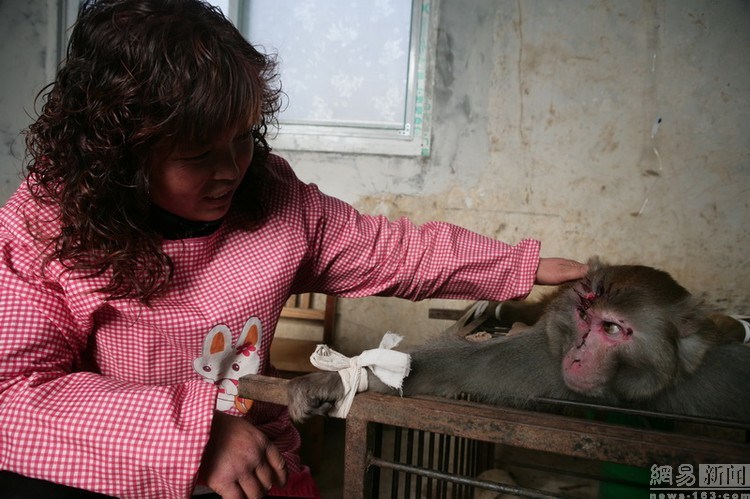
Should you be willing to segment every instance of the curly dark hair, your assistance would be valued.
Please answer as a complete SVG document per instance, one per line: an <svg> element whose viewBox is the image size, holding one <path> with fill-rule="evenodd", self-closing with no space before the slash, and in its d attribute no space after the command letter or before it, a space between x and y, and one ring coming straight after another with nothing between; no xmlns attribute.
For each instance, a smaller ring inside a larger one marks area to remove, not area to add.
<svg viewBox="0 0 750 499"><path fill-rule="evenodd" d="M37 202L59 207L59 231L48 234L50 225L28 221L36 236L45 240L49 248L44 264L57 259L70 270L81 271L86 276L109 275L109 283L100 290L110 298L137 298L146 303L165 289L173 274L173 263L160 247L161 237L149 224L148 168L151 151L156 144L171 146L190 141L210 141L223 132L253 124L255 151L252 163L233 201L232 212L244 212L242 217L231 217L250 224L263 216L262 190L270 148L266 140L268 125L275 125L282 95L273 58L258 52L216 8L198 0L101 0L85 2L80 11L69 42L66 58L53 83L38 96L44 100L39 119L25 132L29 158L26 176L29 188Z"/></svg>

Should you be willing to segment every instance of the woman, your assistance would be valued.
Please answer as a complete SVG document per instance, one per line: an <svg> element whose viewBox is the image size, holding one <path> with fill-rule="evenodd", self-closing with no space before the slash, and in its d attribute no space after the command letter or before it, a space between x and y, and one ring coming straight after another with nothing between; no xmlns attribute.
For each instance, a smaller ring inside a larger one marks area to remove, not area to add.
<svg viewBox="0 0 750 499"><path fill-rule="evenodd" d="M584 275L586 266L566 259L539 259L539 242L528 239L513 247L437 221L417 227L404 218L393 223L382 217L370 217L298 180L286 161L270 153L265 134L280 109L273 61L256 51L217 10L197 0L104 0L83 6L70 40L66 59L27 138L30 160L25 182L0 211L0 244L4 257L0 266L0 455L1 480L27 492L40 485L64 494L49 482L119 497L185 497L209 488L226 498L275 496L316 497L317 491L307 468L298 461L299 438L284 409L236 397L236 378L247 373L274 374L267 355L281 308L291 293L316 292L352 297L382 295L418 300L430 297L503 300L525 296L534 283L555 284Z"/></svg>

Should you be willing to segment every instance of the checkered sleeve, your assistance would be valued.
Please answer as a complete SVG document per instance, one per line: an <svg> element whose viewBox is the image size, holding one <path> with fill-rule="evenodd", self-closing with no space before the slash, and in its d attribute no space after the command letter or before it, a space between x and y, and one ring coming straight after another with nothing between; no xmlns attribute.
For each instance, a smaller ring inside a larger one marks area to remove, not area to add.
<svg viewBox="0 0 750 499"><path fill-rule="evenodd" d="M313 186L307 186L305 206L310 217L316 220L310 261L313 267L311 275L320 276L328 293L352 297L375 295L397 296L415 301L430 298L509 300L527 296L533 286L539 262L540 242L528 238L515 245L510 245L448 223L431 222L418 226L406 218L391 221L382 216L366 216L342 201L322 194Z"/></svg>
<svg viewBox="0 0 750 499"><path fill-rule="evenodd" d="M190 496L204 447L208 439L216 394L213 386L200 380L171 386L147 386L124 382L81 370L80 355L88 343L90 329L78 324L66 307L60 290L47 283L34 282L18 273L16 258L11 255L12 242L6 236L0 245L3 258L0 262L0 390L0 469L123 498L173 498Z"/></svg>

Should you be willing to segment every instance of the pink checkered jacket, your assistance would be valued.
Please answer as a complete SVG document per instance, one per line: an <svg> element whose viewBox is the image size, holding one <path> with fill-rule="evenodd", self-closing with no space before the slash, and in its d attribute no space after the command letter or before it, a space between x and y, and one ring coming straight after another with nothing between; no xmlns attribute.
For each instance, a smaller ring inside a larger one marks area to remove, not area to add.
<svg viewBox="0 0 750 499"><path fill-rule="evenodd" d="M268 353L282 306L290 294L311 291L350 297L378 295L418 300L430 297L503 300L525 296L532 287L538 262L539 242L528 239L513 247L445 223L427 223L419 227L406 220L362 215L346 203L321 193L315 185L302 183L283 159L271 155L268 161L276 173L268 188L272 216L252 230L230 230L225 224L210 236L163 242L163 249L173 258L175 273L168 292L148 307L135 300L108 300L98 291L107 278L82 278L54 261L40 274L41 251L27 230L27 220L56 222L53 208L37 206L24 183L0 212L0 469L125 498L174 498L191 496L215 409L247 418L263 430L286 457L291 476L289 486L278 494L303 495L309 485L298 457L299 437L282 408L236 397L236 378L248 373L273 374Z"/></svg>

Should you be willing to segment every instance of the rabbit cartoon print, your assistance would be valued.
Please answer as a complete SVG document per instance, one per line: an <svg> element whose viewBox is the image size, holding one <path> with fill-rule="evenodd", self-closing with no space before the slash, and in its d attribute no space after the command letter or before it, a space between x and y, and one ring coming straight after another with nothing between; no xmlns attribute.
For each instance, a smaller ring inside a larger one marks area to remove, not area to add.
<svg viewBox="0 0 750 499"><path fill-rule="evenodd" d="M239 378L248 374L258 374L260 366L260 359L258 353L262 336L262 328L260 320L252 316L245 324L236 344L232 345L232 337L231 330L225 325L221 324L213 327L204 340L202 355L193 361L193 367L207 382L217 385L220 391L217 398L217 410L228 412L235 408L241 414L248 413L254 401L238 397L238 388Z"/></svg>

